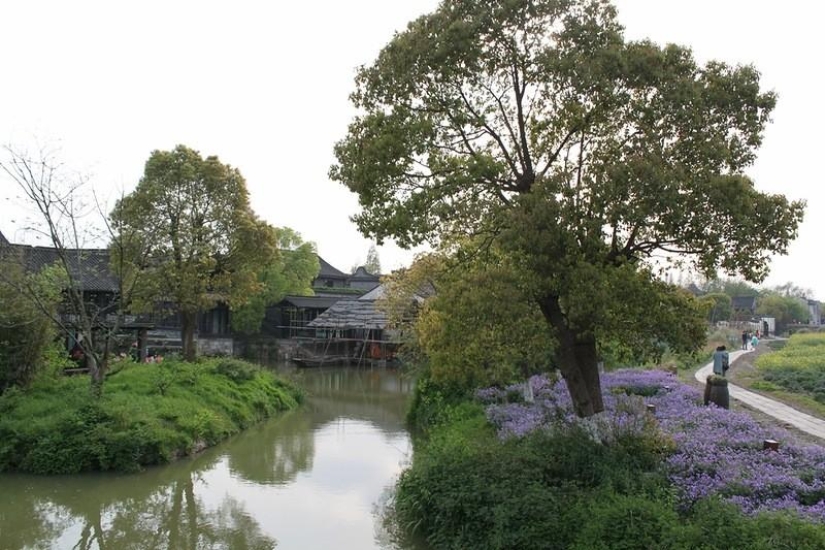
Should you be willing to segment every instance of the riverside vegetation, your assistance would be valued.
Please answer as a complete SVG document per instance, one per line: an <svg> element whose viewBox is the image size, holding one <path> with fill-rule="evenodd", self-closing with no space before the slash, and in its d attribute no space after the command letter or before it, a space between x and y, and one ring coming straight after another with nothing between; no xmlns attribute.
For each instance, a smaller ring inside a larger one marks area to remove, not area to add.
<svg viewBox="0 0 825 550"><path fill-rule="evenodd" d="M763 428L746 414L701 405L700 391L661 371L629 370L606 374L603 379L606 413L590 419L577 418L563 380L536 376L529 379L534 400L527 403L523 384L480 390L474 394L424 377L417 389L410 421L423 430L417 441L414 462L399 480L394 516L402 536L422 536L433 548L640 549L825 549L825 448L797 444L787 431ZM779 452L761 450L765 437L780 441Z"/></svg>
<svg viewBox="0 0 825 550"><path fill-rule="evenodd" d="M136 364L124 361L126 366L108 376L103 394L97 399L90 398L88 378L84 377L40 376L26 389L10 388L0 396L0 471L18 471L42 474L70 474L97 470L135 471L149 465L162 464L214 444L276 413L296 407L302 401L302 393L298 388L253 364L230 358L217 358L190 363L174 360L153 364Z"/></svg>

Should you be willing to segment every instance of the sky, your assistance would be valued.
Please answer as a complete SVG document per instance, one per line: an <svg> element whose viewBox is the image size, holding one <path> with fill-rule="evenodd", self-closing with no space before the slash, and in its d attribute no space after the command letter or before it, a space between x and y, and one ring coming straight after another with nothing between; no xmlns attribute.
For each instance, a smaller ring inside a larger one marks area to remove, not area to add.
<svg viewBox="0 0 825 550"><path fill-rule="evenodd" d="M253 210L272 225L291 227L316 244L321 257L344 271L365 260L371 242L363 238L349 218L359 211L356 196L327 176L335 142L343 138L355 111L348 99L357 67L372 62L380 50L408 21L437 7L437 0L361 0L301 2L150 0L135 2L36 0L6 0L0 8L0 143L22 148L47 143L67 165L86 175L98 195L113 200L136 187L149 153L183 144L239 168L247 180ZM825 301L822 248L825 191L818 166L825 112L821 105L824 3L803 0L786 0L779 4L762 0L616 0L627 38L691 46L700 62L715 59L734 64L754 64L762 74L763 87L778 92L779 100L757 161L749 170L759 190L808 201L805 220L787 256L775 258L767 286L793 282ZM28 242L24 211L11 182L0 180L0 230L13 242ZM409 264L414 255L389 243L377 248L384 272Z"/></svg>

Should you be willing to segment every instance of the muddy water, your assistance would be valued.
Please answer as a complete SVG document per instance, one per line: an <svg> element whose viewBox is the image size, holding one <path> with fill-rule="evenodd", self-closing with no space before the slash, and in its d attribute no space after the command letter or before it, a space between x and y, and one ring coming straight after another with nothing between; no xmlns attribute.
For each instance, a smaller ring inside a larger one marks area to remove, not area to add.
<svg viewBox="0 0 825 550"><path fill-rule="evenodd" d="M410 440L402 422L413 383L395 370L335 369L300 371L298 378L310 395L306 404L299 410L263 423L196 457L133 475L90 475L63 477L38 477L19 475L0 475L0 549L48 548L67 549L158 549L162 548L291 549L323 549L362 550L395 548L382 524L381 513L395 478L411 455Z"/></svg>

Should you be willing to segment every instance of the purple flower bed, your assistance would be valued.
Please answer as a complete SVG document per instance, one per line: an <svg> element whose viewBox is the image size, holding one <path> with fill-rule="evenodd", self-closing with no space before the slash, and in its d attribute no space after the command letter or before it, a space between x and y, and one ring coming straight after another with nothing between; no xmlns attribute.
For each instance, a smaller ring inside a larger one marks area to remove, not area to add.
<svg viewBox="0 0 825 550"><path fill-rule="evenodd" d="M561 430L577 424L585 426L596 438L608 443L613 438L628 434L644 435L645 430L656 430L673 443L675 450L667 456L663 465L668 476L677 489L681 506L687 509L699 500L711 496L719 496L737 504L745 513L754 514L764 511L791 510L816 521L825 521L825 447L798 444L788 432L779 428L763 428L749 415L703 405L700 390L682 383L674 376L661 371L625 370L603 375L602 382L606 412L595 419L581 420L575 417L564 381L553 381L540 375L529 380L534 396L533 403L511 402L514 396L523 394L523 384L502 389L490 388L478 391L476 396L487 405L487 418L496 427L501 438L520 437L538 429ZM766 451L762 449L765 438L780 441L780 451ZM648 404L655 406L655 423L646 409Z"/></svg>

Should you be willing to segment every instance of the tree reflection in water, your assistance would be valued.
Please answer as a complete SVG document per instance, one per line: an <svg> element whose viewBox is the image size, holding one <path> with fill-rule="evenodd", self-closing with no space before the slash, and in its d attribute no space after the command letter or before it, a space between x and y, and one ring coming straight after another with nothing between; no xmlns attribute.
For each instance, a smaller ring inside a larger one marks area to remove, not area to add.
<svg viewBox="0 0 825 550"><path fill-rule="evenodd" d="M248 481L268 485L280 485L292 482L301 471L308 471L312 469L314 453L314 420L303 411L293 411L279 418L248 430L233 440L228 456L230 471Z"/></svg>
<svg viewBox="0 0 825 550"><path fill-rule="evenodd" d="M69 548L80 550L158 549L162 548L183 550L230 549L268 550L276 547L276 541L265 534L239 501L227 495L217 506L210 509L196 493L201 471L215 467L218 457L214 452L194 460L153 469L136 476L77 476L53 479L53 483L48 485L41 483L43 479L26 476L9 477L12 487L7 487L17 495L25 495L26 499L4 499L0 506L0 548Z"/></svg>

